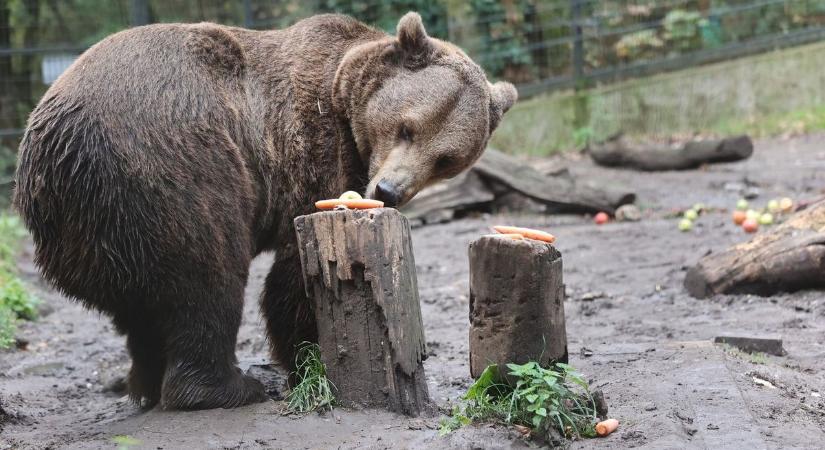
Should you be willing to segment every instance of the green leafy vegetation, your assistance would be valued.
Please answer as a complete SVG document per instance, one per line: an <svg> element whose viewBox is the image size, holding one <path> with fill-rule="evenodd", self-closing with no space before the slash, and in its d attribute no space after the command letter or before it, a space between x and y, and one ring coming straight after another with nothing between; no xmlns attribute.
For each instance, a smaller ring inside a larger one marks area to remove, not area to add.
<svg viewBox="0 0 825 450"><path fill-rule="evenodd" d="M12 346L15 342L14 336L16 332L16 322L17 318L14 312L6 308L0 307L0 349L4 349Z"/></svg>
<svg viewBox="0 0 825 450"><path fill-rule="evenodd" d="M143 442L128 435L117 435L111 438L112 443L116 444L118 450L129 450L133 447L140 446Z"/></svg>
<svg viewBox="0 0 825 450"><path fill-rule="evenodd" d="M782 112L769 113L745 118L730 118L717 124L714 131L721 135L748 134L754 137L767 137L785 135L793 135L825 130L825 107L821 106Z"/></svg>
<svg viewBox="0 0 825 450"><path fill-rule="evenodd" d="M762 352L758 352L752 353L744 352L728 344L719 344L726 353L734 357L748 361L753 364L758 365L764 365L769 362L769 358L766 354Z"/></svg>
<svg viewBox="0 0 825 450"><path fill-rule="evenodd" d="M291 390L286 399L288 411L295 413L303 413L332 408L335 402L334 391L334 385L326 378L326 368L320 357L320 348L318 344L303 342L298 347L296 358L297 369L294 374L297 383Z"/></svg>
<svg viewBox="0 0 825 450"><path fill-rule="evenodd" d="M17 321L22 320L33 320L37 318L37 307L39 300L27 290L26 285L17 277L15 260L18 254L20 245L26 233L18 217L10 214L0 214L0 349L8 348L13 345L15 341L14 337L17 330Z"/></svg>
<svg viewBox="0 0 825 450"><path fill-rule="evenodd" d="M577 93L560 91L519 101L505 116L490 141L492 147L509 153L543 156L579 148L586 128L591 142L599 141L619 132L633 138L658 140L691 136L697 134L704 136L724 136L747 134L754 138L797 135L825 130L825 108L818 99L825 95L825 89L817 65L825 55L825 43L821 42L773 53L757 55L681 71L663 74L596 87ZM586 98L587 113L584 122L576 121L577 96Z"/></svg>
<svg viewBox="0 0 825 450"><path fill-rule="evenodd" d="M586 381L570 365L558 363L549 368L543 368L536 362L530 362L521 365L507 364L507 377L502 377L497 365L488 366L479 378L468 390L460 404L455 406L450 417L442 420L440 434L444 435L467 424L489 422L524 426L531 429L531 434L545 435L551 429L569 439L595 436L595 426L597 419L596 406Z"/></svg>

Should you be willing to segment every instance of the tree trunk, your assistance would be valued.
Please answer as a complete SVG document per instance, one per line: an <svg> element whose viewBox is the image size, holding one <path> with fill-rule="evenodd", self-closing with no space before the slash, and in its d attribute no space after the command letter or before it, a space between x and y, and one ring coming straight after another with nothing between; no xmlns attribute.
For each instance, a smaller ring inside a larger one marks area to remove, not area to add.
<svg viewBox="0 0 825 450"><path fill-rule="evenodd" d="M777 292L798 290L806 288L825 287L825 201L819 201L792 216L784 223L771 230L758 234L750 242L734 246L720 253L708 255L687 271L684 285L693 297L703 298L716 294L750 293L760 295L770 295Z"/></svg>
<svg viewBox="0 0 825 450"><path fill-rule="evenodd" d="M337 400L346 406L385 407L389 410L415 416L429 408L429 398L422 361L426 352L408 220L396 210L383 208L363 211L342 211L322 212L296 218L295 223L307 296L314 301L321 355L330 381L337 387Z"/></svg>
<svg viewBox="0 0 825 450"><path fill-rule="evenodd" d="M624 167L647 171L683 170L696 168L704 164L712 163L737 161L749 158L753 152L753 144L749 137L744 135L720 140L700 140L687 142L674 147L666 144L647 144L635 143L618 136L602 143L593 144L587 149L591 157L598 165L612 167Z"/></svg>
<svg viewBox="0 0 825 450"><path fill-rule="evenodd" d="M470 270L470 368L472 377L478 377L489 364L503 365L509 363L523 364L529 361L536 361L545 366L553 362L567 362L567 344L564 311L564 290L561 255L552 245L530 240L514 240L499 236L484 236L471 243L469 248Z"/></svg>

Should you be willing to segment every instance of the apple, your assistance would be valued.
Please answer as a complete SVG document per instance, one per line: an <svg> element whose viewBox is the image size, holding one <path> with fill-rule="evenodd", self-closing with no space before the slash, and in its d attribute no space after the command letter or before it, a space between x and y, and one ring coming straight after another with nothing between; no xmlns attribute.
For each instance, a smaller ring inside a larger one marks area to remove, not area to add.
<svg viewBox="0 0 825 450"><path fill-rule="evenodd" d="M705 210L706 208L706 206L702 203L697 203L695 204L694 204L692 209L698 212L701 212Z"/></svg>
<svg viewBox="0 0 825 450"><path fill-rule="evenodd" d="M739 199L736 205L736 208L739 210L747 210L749 205L748 201L745 199Z"/></svg>
<svg viewBox="0 0 825 450"><path fill-rule="evenodd" d="M794 204L793 200L789 198L785 197L786 198L782 198L779 202L779 206L782 212L786 213L792 211Z"/></svg>
<svg viewBox="0 0 825 450"><path fill-rule="evenodd" d="M344 200L361 200L362 196L357 192L353 191L347 191L342 194L339 198L339 199Z"/></svg>
<svg viewBox="0 0 825 450"><path fill-rule="evenodd" d="M770 213L763 213L759 218L759 223L763 225L769 225L773 224L773 215Z"/></svg>
<svg viewBox="0 0 825 450"><path fill-rule="evenodd" d="M753 233L757 231L759 227L759 225L756 219L748 218L742 223L742 227L745 232L749 233Z"/></svg>
<svg viewBox="0 0 825 450"><path fill-rule="evenodd" d="M750 209L746 211L746 218L748 219L752 219L756 221L758 221L759 218L761 214L758 211Z"/></svg>
<svg viewBox="0 0 825 450"><path fill-rule="evenodd" d="M747 218L747 216L745 212L740 210L737 210L733 212L733 222L737 225L742 225L742 224Z"/></svg>
<svg viewBox="0 0 825 450"><path fill-rule="evenodd" d="M689 219L685 218L679 222L678 227L679 230L684 232L688 231L692 229L693 222Z"/></svg>
<svg viewBox="0 0 825 450"><path fill-rule="evenodd" d="M767 207L768 211L772 213L775 213L780 211L780 202L774 199L768 202Z"/></svg>
<svg viewBox="0 0 825 450"><path fill-rule="evenodd" d="M685 211L683 215L684 218L692 221L697 219L698 215L698 212L694 209L690 209L686 211Z"/></svg>
<svg viewBox="0 0 825 450"><path fill-rule="evenodd" d="M604 212L598 212L594 217L594 222L599 225L601 225L608 222L609 218L609 216Z"/></svg>

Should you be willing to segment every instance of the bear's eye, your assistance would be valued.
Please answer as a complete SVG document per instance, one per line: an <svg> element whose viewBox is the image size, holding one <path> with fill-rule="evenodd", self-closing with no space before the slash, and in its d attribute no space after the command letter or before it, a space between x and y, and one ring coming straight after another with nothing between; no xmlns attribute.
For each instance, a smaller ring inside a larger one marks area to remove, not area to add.
<svg viewBox="0 0 825 450"><path fill-rule="evenodd" d="M436 172L444 172L451 168L454 164L454 158L447 156L440 156L436 161Z"/></svg>
<svg viewBox="0 0 825 450"><path fill-rule="evenodd" d="M412 142L413 138L413 133L411 129L405 125L401 125L399 129L398 135L399 139L404 141L411 142Z"/></svg>

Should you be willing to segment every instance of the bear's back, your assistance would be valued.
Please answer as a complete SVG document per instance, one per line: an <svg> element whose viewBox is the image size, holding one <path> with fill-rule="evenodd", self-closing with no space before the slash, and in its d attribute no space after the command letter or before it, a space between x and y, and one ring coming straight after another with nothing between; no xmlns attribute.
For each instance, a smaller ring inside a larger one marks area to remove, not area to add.
<svg viewBox="0 0 825 450"><path fill-rule="evenodd" d="M125 290L148 284L157 278L174 276L176 260L188 253L197 259L211 258L220 261L251 251L230 241L242 242L255 208L254 189L242 146L247 140L244 122L247 114L241 87L244 65L242 48L225 27L209 24L184 25L170 24L141 27L118 33L100 42L84 54L50 88L30 116L28 127L20 146L14 202L36 241L36 261L46 277L72 295L89 300L95 305L117 296L108 289Z"/></svg>

